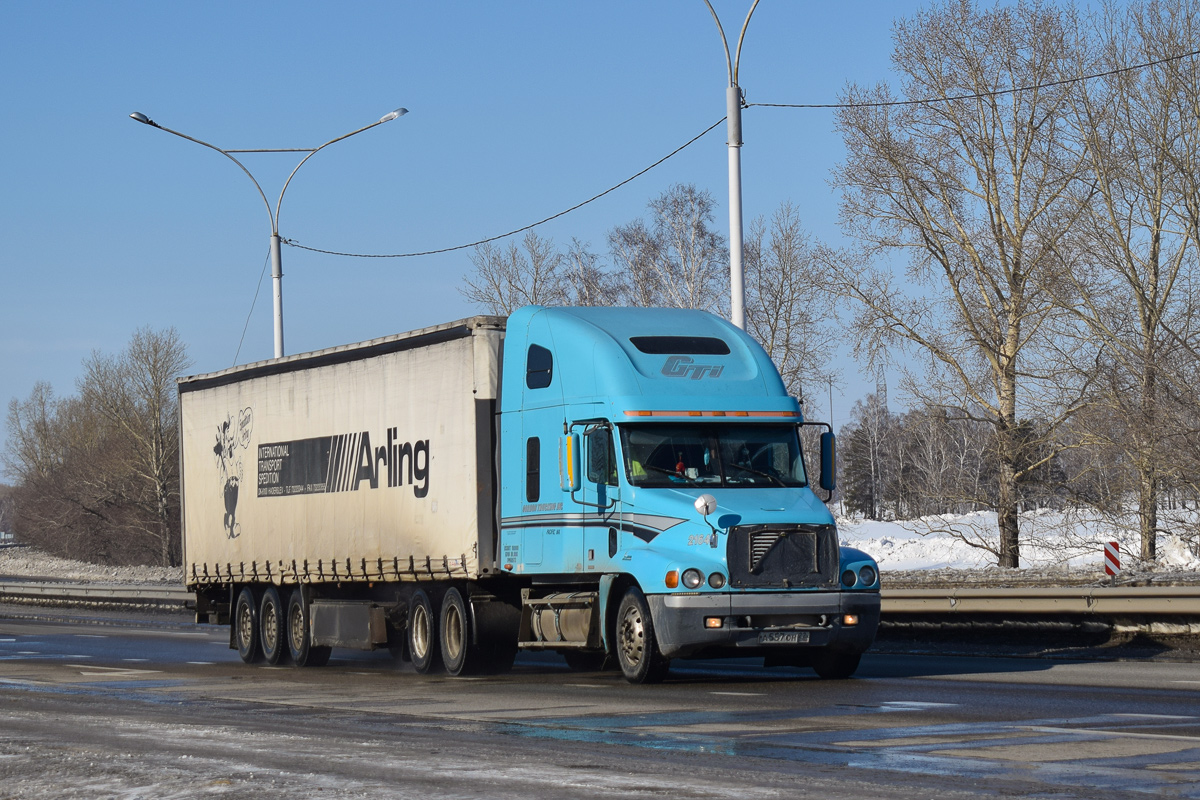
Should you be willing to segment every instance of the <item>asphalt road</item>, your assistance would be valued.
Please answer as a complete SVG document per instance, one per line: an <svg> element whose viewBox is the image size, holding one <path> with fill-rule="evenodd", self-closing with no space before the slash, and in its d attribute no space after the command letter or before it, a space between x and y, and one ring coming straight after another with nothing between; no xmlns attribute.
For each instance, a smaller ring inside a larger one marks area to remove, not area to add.
<svg viewBox="0 0 1200 800"><path fill-rule="evenodd" d="M766 669L747 661L677 662L663 686L629 686L615 672L573 673L554 655L524 656L508 675L460 679L417 675L385 654L337 651L329 666L317 669L246 667L227 646L226 630L181 624L105 625L90 621L48 623L0 618L0 798L188 798L277 794L282 797L439 797L904 798L1026 796L1103 798L1154 795L1200 798L1200 665L1180 662L1100 662L871 654L851 681L823 681L804 669Z"/></svg>

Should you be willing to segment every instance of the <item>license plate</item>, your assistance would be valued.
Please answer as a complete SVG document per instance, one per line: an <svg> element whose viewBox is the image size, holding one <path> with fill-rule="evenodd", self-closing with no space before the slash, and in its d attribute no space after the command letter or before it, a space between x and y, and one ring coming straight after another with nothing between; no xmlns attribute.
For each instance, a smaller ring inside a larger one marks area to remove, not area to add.
<svg viewBox="0 0 1200 800"><path fill-rule="evenodd" d="M786 631L769 631L759 633L759 644L794 644L807 643L809 640L809 633L801 631L788 632Z"/></svg>

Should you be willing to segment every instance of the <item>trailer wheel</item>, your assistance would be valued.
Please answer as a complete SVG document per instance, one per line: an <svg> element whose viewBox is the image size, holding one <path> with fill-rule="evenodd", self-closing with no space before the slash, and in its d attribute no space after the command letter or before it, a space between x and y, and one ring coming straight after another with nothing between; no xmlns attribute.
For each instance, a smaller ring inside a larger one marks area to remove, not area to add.
<svg viewBox="0 0 1200 800"><path fill-rule="evenodd" d="M470 609L467 602L459 588L451 587L445 594L442 599L439 629L440 649L443 662L447 672L454 676L472 673L478 665L480 653L472 623Z"/></svg>
<svg viewBox="0 0 1200 800"><path fill-rule="evenodd" d="M235 605L235 609L231 624L234 626L234 638L241 660L248 664L259 662L262 658L258 629L258 609L253 590L249 587L244 587L239 594Z"/></svg>
<svg viewBox="0 0 1200 800"><path fill-rule="evenodd" d="M259 608L259 620L260 644L264 661L271 665L276 665L282 660L287 652L286 641L285 614L278 589L270 585L264 592Z"/></svg>
<svg viewBox="0 0 1200 800"><path fill-rule="evenodd" d="M327 646L316 646L311 644L311 634L309 618L309 610L300 587L295 587L290 596L287 609L287 646L293 664L298 667L316 667L325 665L330 658L331 648Z"/></svg>
<svg viewBox="0 0 1200 800"><path fill-rule="evenodd" d="M660 653L648 604L643 593L635 586L628 589L621 601L616 619L617 659L625 677L630 683L641 684L661 682L668 673L670 661Z"/></svg>
<svg viewBox="0 0 1200 800"><path fill-rule="evenodd" d="M853 675L859 665L862 654L826 651L822 650L811 654L811 666L821 678L829 680L839 680L848 678Z"/></svg>
<svg viewBox="0 0 1200 800"><path fill-rule="evenodd" d="M411 660L416 671L422 674L428 674L437 670L440 665L440 654L437 619L432 602L424 589L418 589L411 597L408 618L408 643Z"/></svg>

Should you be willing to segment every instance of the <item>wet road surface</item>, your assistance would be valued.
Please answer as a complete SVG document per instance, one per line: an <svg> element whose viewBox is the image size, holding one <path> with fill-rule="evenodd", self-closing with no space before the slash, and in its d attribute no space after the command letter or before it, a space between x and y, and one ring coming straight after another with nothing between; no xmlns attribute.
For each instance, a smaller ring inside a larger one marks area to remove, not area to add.
<svg viewBox="0 0 1200 800"><path fill-rule="evenodd" d="M113 625L0 619L0 797L233 797L270 789L290 797L919 797L1116 797L1153 795L1200 798L1200 664L1172 662L1098 662L871 654L851 681L822 681L806 669L764 669L752 661L676 662L665 685L629 686L614 672L573 673L554 655L523 656L509 675L463 678L417 675L385 654L338 651L327 668L303 669L244 666L228 647L227 629L181 624Z"/></svg>

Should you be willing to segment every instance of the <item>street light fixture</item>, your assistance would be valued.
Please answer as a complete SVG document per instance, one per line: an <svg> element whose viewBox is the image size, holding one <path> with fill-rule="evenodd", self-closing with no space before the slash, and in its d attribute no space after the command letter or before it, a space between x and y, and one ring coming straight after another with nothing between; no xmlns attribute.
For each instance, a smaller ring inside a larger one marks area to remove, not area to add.
<svg viewBox="0 0 1200 800"><path fill-rule="evenodd" d="M235 163L253 182L268 211L271 230L270 249L271 254L274 304L274 357L279 358L284 355L282 309L282 271L279 229L279 216L283 197L291 180L303 164L317 152L335 143L407 114L409 110L399 107L375 122L330 140L316 148L252 149L224 149L158 124L144 114L135 111L129 115L131 119L204 146L222 154ZM233 154L238 153L277 153L298 152L307 154L293 170L284 184L275 207L273 211L261 186L251 173Z"/></svg>
<svg viewBox="0 0 1200 800"><path fill-rule="evenodd" d="M745 287L743 261L743 231L741 187L740 149L742 145L741 132L741 112L744 94L737 82L741 51L747 27L759 0L754 0L742 27L734 58L730 57L729 46L719 19L709 0L704 0L717 25L725 50L729 84L726 91L728 146L730 236L731 323L745 330Z"/></svg>

